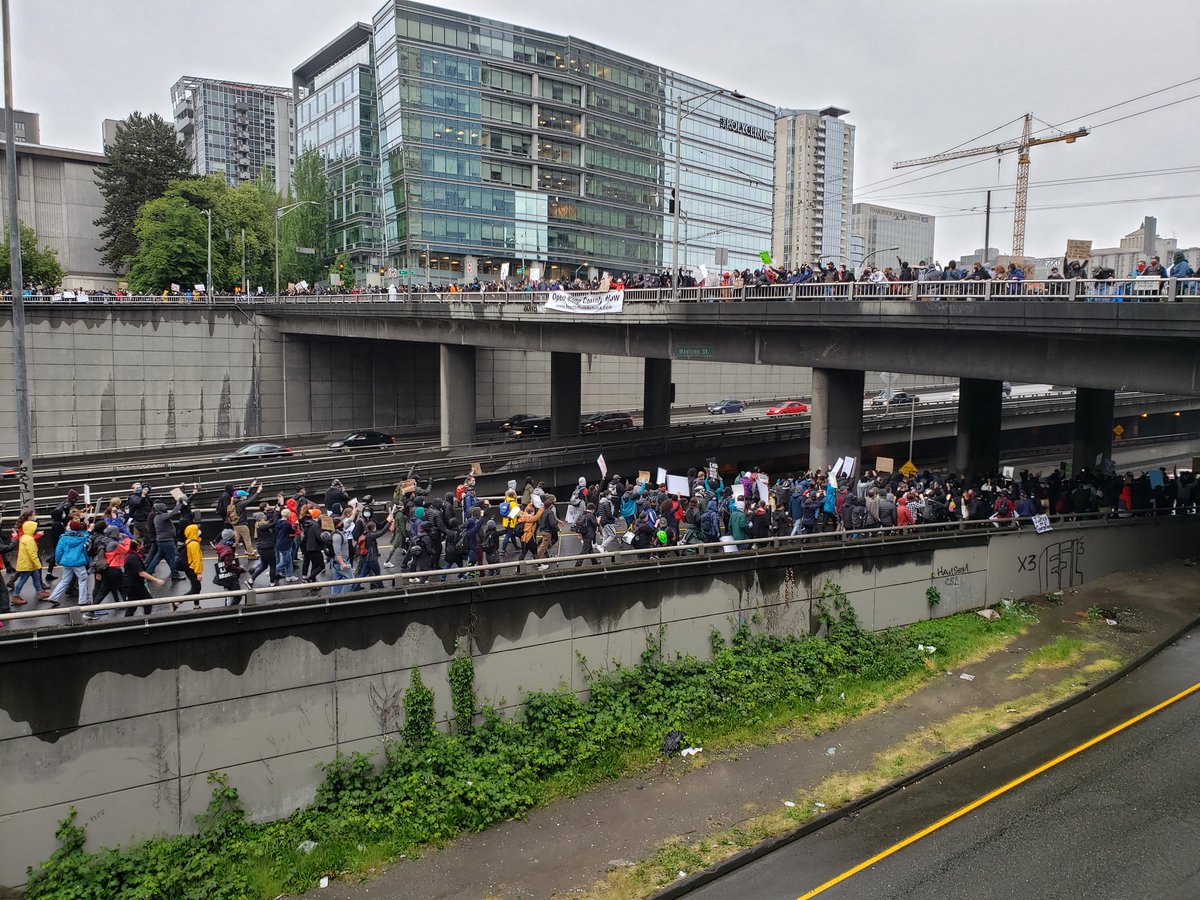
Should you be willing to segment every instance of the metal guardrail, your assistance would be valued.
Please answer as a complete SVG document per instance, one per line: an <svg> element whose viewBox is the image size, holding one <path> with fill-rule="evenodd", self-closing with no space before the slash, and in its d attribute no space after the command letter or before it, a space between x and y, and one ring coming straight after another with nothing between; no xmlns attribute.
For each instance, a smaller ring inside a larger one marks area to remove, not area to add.
<svg viewBox="0 0 1200 900"><path fill-rule="evenodd" d="M205 593L0 614L0 621L46 618L65 619L67 625L84 627L83 613L100 610L113 612L238 597L237 605L195 610L167 619L144 618L127 626L143 630L153 625L188 622L211 616L219 618L234 614L239 618L261 612L276 612L318 605L328 607L347 602L382 602L395 598L395 590L407 597L414 593L422 596L447 586L479 588L487 584L509 583L525 575L544 580L604 574L617 569L654 562L657 567L683 565L701 560L734 559L747 553L788 552L815 552L835 547L893 546L969 536L979 533L1014 532L1031 525L1029 518L1007 521L977 520L888 528L863 529L712 543L688 544L637 550L629 549L416 572L392 572L360 578ZM1159 510L1114 511L1049 517L1052 524L1066 522L1097 527L1129 525L1166 516ZM367 586L374 583L391 583L391 587L363 593L331 594L267 606L262 601L278 595L321 592L337 586ZM48 636L34 628L10 633L0 632L0 646L14 642L46 640ZM97 625L94 630L108 632L115 629Z"/></svg>
<svg viewBox="0 0 1200 900"><path fill-rule="evenodd" d="M783 284L679 288L678 297L680 302L717 302L770 301L793 302L835 300L874 301L884 300L955 301L1142 302L1200 302L1200 278L1162 278L1142 276L1136 278L1040 280L974 280L893 282L878 284L866 282ZM552 293L587 294L595 291L446 290L441 292L329 294L262 295L225 295L195 297L146 295L92 296L85 303L55 295L27 295L23 301L34 306L183 306L219 308L270 307L276 305L304 305L331 306L351 304L421 302L427 303L520 304L535 307L548 301ZM668 288L630 288L622 290L624 303L653 304L673 301L674 293Z"/></svg>

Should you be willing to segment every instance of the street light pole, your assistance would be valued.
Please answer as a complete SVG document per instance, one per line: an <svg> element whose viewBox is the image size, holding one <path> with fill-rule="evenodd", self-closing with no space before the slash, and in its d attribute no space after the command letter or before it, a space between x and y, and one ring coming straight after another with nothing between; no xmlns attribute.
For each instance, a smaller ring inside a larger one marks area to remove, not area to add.
<svg viewBox="0 0 1200 900"><path fill-rule="evenodd" d="M860 262L859 266L865 268L866 262L873 256L879 253L889 252L899 250L899 247L892 247L888 248L881 248L872 251L865 256L863 258Z"/></svg>
<svg viewBox="0 0 1200 900"><path fill-rule="evenodd" d="M207 259L206 282L206 299L211 299L212 293L212 214L211 209L205 211L207 218Z"/></svg>
<svg viewBox="0 0 1200 900"><path fill-rule="evenodd" d="M17 447L20 460L18 470L20 502L22 511L34 509L32 431L29 398L26 347L26 327L23 300L23 277L17 197L17 164L14 126L9 1L2 0L3 60L5 89L6 163L8 232L9 237L12 310L13 371L16 407Z"/></svg>
<svg viewBox="0 0 1200 900"><path fill-rule="evenodd" d="M276 209L274 226L275 236L275 298L277 302L280 298L280 294L279 237L279 225L280 221L285 214L295 209L307 204L316 205L321 205L316 201L298 201L292 204Z"/></svg>

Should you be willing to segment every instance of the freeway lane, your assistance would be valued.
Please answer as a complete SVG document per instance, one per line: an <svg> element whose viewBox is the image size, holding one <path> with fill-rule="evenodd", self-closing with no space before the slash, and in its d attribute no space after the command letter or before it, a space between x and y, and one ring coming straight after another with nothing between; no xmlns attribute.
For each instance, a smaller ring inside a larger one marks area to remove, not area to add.
<svg viewBox="0 0 1200 900"><path fill-rule="evenodd" d="M757 898L855 900L1049 898L1200 898L1200 691L1190 694L824 890L820 887L985 795L1200 682L1200 632L1193 632L1131 675L1092 698L882 800L687 895L693 898Z"/></svg>

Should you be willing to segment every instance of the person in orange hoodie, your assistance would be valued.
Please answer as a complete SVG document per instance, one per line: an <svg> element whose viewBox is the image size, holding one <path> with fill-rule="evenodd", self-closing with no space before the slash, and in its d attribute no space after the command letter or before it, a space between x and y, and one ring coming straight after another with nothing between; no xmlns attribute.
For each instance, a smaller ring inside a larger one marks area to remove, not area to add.
<svg viewBox="0 0 1200 900"><path fill-rule="evenodd" d="M35 600L46 600L51 594L44 588L41 572L41 562L38 547L36 522L31 518L22 523L22 533L19 541L16 568L18 576L14 585L12 605L23 606L25 602L19 595L26 582L32 577L36 590Z"/></svg>

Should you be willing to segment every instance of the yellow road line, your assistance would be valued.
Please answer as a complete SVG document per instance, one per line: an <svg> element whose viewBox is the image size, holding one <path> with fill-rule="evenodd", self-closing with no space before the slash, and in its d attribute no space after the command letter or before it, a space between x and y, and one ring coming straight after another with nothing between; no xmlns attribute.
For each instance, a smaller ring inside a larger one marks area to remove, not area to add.
<svg viewBox="0 0 1200 900"><path fill-rule="evenodd" d="M1096 736L982 796L928 826L825 882L800 896L797 900L809 900L942 828L1031 779L1130 727L1169 706L1200 690L1200 681L1186 689L1101 734Z"/></svg>

